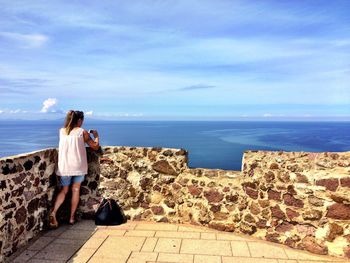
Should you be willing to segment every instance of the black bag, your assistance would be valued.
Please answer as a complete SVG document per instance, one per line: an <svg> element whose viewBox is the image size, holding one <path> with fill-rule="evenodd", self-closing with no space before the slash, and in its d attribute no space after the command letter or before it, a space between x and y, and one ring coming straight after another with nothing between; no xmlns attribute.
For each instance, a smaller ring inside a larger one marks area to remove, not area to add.
<svg viewBox="0 0 350 263"><path fill-rule="evenodd" d="M125 216L121 210L121 209L114 199L106 199L104 198L98 208L95 214L95 224L98 225L119 225L124 223L127 221Z"/></svg>

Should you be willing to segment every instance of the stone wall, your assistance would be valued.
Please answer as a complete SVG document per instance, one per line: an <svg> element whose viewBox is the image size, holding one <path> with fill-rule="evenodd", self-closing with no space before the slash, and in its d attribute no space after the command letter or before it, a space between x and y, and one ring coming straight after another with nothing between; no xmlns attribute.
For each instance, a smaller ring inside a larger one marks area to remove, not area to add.
<svg viewBox="0 0 350 263"><path fill-rule="evenodd" d="M252 216L249 221L245 219L241 222L250 226L255 235L277 243L282 243L295 248L305 249L311 252L319 254L326 254L350 257L350 199L349 195L350 185L350 152L342 153L315 153L293 152L255 152L251 151L245 153L243 161L243 186Z"/></svg>
<svg viewBox="0 0 350 263"><path fill-rule="evenodd" d="M2 262L5 256L9 255L36 235L39 231L43 229L47 223L47 209L50 205L56 184L56 177L54 173L57 156L57 152L54 148L40 151L27 154L4 158L0 159L0 250L0 262Z"/></svg>
<svg viewBox="0 0 350 263"><path fill-rule="evenodd" d="M187 164L187 151L179 149L128 147L103 147L103 153L89 151L88 155L89 161L89 173L86 177L81 189L81 200L79 208L84 217L89 218L93 216L96 208L101 200L101 197L114 197L127 213L129 218L136 219L134 215L140 216L144 210L144 206L148 201L148 192L153 191L148 187L152 184L157 184L160 186L175 178L184 171L188 169Z"/></svg>
<svg viewBox="0 0 350 263"><path fill-rule="evenodd" d="M106 146L99 152L88 151L89 171L81 189L81 199L78 213L85 217L91 218L102 197L113 198L117 200L130 220L152 220L160 222L188 223L208 226L222 231L239 232L315 253L346 257L350 257L350 199L347 194L350 186L350 152L340 153L311 153L248 151L244 154L242 171L231 171L194 168L189 168L187 164L187 151L180 149L129 147L118 147ZM45 227L48 212L56 184L54 169L57 156L56 150L52 149L6 159L0 159L1 170L0 179L1 195L0 240L1 254L9 254Z"/></svg>
<svg viewBox="0 0 350 263"><path fill-rule="evenodd" d="M350 153L302 153L247 151L244 155L242 172L204 169L199 168L191 169L187 167L187 152L183 150L171 149L116 147L106 147L100 161L100 166L96 164L94 170L100 169L100 182L94 191L95 195L89 194L89 187L86 187L86 194L90 200L81 208L86 212L93 213L92 206L98 202L100 196L111 197L119 202L128 218L132 220L153 220L162 222L187 223L205 225L219 230L239 232L315 253L350 257L349 245L350 241L350 200L346 193L350 186Z"/></svg>

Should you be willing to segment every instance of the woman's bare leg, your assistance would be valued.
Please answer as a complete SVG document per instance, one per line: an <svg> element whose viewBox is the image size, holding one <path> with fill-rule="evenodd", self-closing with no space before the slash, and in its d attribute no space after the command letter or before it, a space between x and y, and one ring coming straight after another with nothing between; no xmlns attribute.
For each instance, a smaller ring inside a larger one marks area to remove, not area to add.
<svg viewBox="0 0 350 263"><path fill-rule="evenodd" d="M53 210L51 212L52 217L53 215L54 224L57 224L56 215L57 212L60 206L61 206L65 199L66 195L67 194L69 190L69 186L63 186L61 190L57 196L55 202Z"/></svg>
<svg viewBox="0 0 350 263"><path fill-rule="evenodd" d="M72 186L72 192L71 207L71 211L69 223L74 223L75 219L75 213L78 206L79 201L80 197L80 189L81 183L73 183Z"/></svg>

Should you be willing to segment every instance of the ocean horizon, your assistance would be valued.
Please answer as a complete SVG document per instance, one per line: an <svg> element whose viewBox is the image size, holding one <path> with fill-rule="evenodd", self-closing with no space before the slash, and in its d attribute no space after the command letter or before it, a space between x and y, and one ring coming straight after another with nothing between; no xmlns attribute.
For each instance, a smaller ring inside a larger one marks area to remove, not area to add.
<svg viewBox="0 0 350 263"><path fill-rule="evenodd" d="M101 146L161 147L172 148L183 148L189 152L189 166L191 167L232 170L240 170L244 151L251 150L325 152L333 152L350 151L350 122L344 121L314 121L310 122L302 121L103 121L86 119L82 128L89 129L96 129L99 133ZM63 120L40 120L34 121L0 120L0 157L10 156L52 147L58 147L58 130L63 124Z"/></svg>

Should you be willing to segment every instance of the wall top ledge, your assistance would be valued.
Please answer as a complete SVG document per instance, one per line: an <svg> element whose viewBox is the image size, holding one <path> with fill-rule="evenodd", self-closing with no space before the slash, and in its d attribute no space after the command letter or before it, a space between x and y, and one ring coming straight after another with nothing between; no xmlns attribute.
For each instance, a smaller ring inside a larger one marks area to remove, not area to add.
<svg viewBox="0 0 350 263"><path fill-rule="evenodd" d="M188 151L183 148L172 148L156 146L123 146L108 145L104 146L101 146L102 150L115 149L115 148L128 149L137 149L160 150L169 150L176 151L183 150L187 152Z"/></svg>
<svg viewBox="0 0 350 263"><path fill-rule="evenodd" d="M32 155L44 153L46 151L57 150L57 148L46 148L42 149L30 152L22 153L21 154L8 156L0 157L0 161L7 161L5 160L10 159L14 160L24 158Z"/></svg>
<svg viewBox="0 0 350 263"><path fill-rule="evenodd" d="M350 151L340 151L342 152L336 151L321 151L317 152L301 151L292 151L278 150L274 151L268 150L246 150L242 153L268 153L283 154L287 153L304 154L335 154L340 153L342 154L349 153L350 155Z"/></svg>

